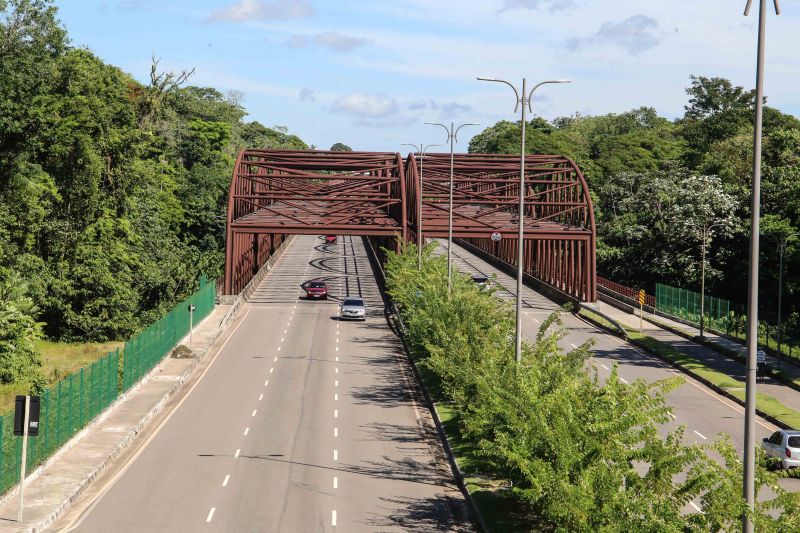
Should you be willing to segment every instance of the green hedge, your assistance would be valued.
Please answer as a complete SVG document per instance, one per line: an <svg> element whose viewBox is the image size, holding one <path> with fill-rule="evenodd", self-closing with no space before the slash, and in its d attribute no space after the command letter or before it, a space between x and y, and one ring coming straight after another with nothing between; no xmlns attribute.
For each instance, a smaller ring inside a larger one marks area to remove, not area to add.
<svg viewBox="0 0 800 533"><path fill-rule="evenodd" d="M447 293L445 258L432 258L431 247L426 247L422 271L417 270L415 247L410 246L398 254L387 252L387 288L404 319L406 341L419 366L435 376L425 382L437 384L436 396L448 407L448 430L470 488L481 494L472 501L497 501L489 495L494 491L505 502L512 498L518 530L599 531L717 531L738 529L745 506L741 496L741 465L730 439L721 435L710 445L685 445L683 427L665 433L669 409L665 393L683 384L682 377L648 384L641 380L625 385L614 370L603 382L590 367L591 342L565 353L559 345L564 333L557 313L543 323L534 341L524 344L522 364L514 363L514 318L512 309L488 292L478 290L468 276L454 275L452 294ZM760 532L792 528L800 518L800 501L777 488L779 502L759 504L753 517ZM758 483L772 485L776 477L762 468ZM701 503L703 513L684 513L689 500ZM722 461L711 460L710 448Z"/></svg>

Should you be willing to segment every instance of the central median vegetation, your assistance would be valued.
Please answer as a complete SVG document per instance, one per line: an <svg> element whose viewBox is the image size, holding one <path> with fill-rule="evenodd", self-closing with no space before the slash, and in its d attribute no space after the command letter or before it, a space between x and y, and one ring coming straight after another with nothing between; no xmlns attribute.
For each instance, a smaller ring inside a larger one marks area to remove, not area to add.
<svg viewBox="0 0 800 533"><path fill-rule="evenodd" d="M745 506L741 496L742 465L728 436L720 435L710 445L686 444L684 427L669 429L666 393L683 384L682 377L650 383L639 380L627 385L619 379L615 367L604 381L590 362L592 343L586 343L566 353L558 342L566 335L557 312L543 323L534 341L524 343L522 364L514 363L514 316L512 310L488 291L481 291L466 275L454 274L452 293L448 296L446 259L432 257L430 246L425 249L423 267L418 271L416 249L411 245L399 253L389 252L386 266L387 288L405 323L405 340L440 416L450 444L483 523L489 531L529 530L558 531L728 531L738 529ZM757 477L760 492L769 487L773 495L758 504L753 515L757 531L800 531L800 496L786 492L777 484L778 475L761 465ZM689 502L693 502L703 510L696 512Z"/></svg>

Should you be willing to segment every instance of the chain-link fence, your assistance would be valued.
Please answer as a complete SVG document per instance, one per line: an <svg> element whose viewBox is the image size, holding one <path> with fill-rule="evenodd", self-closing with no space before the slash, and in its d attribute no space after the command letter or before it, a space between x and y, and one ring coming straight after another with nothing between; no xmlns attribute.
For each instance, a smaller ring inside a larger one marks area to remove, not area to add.
<svg viewBox="0 0 800 533"><path fill-rule="evenodd" d="M28 472L45 460L57 449L116 399L119 392L119 374L120 354L119 350L114 350L101 359L45 389L41 395L39 430L38 436L29 438L26 463ZM14 412L0 416L0 494L18 482L20 470L22 439L13 435Z"/></svg>
<svg viewBox="0 0 800 533"><path fill-rule="evenodd" d="M195 325L211 313L215 304L215 283L209 283L204 276L200 281L200 289L161 319L125 344L124 353L116 350L90 365L53 384L41 393L39 436L29 438L26 466L28 472L43 462L55 451L112 403L122 391L127 390L159 362L190 331L189 304L194 305L193 320ZM13 435L14 411L0 415L0 494L14 486L19 480L22 439Z"/></svg>
<svg viewBox="0 0 800 533"><path fill-rule="evenodd" d="M700 324L700 294L696 292L661 284L656 284L656 309L667 314L681 318L695 324ZM737 332L741 321L745 314L743 306L731 302L727 300L709 295L705 295L704 316L704 323L706 327L730 334Z"/></svg>
<svg viewBox="0 0 800 533"><path fill-rule="evenodd" d="M124 349L122 390L126 391L137 382L161 360L182 338L188 334L190 327L190 316L189 305L195 306L191 319L197 324L213 310L215 301L216 289L214 283L209 283L204 276L200 281L200 289L190 297L179 304L166 315L127 342Z"/></svg>

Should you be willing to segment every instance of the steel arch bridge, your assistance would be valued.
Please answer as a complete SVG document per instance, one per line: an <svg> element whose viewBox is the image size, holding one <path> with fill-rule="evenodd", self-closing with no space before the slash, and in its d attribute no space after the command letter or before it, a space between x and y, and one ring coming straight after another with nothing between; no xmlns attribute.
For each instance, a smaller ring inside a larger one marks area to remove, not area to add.
<svg viewBox="0 0 800 533"><path fill-rule="evenodd" d="M239 154L234 169L228 205L224 293L233 295L241 291L286 236L292 234L325 234L356 235L416 242L420 229L424 237L448 237L450 154L426 154L422 161L413 153L404 160L398 153L263 150L245 149ZM593 208L585 178L571 159L553 155L526 155L524 263L525 272L576 300L596 301L596 235ZM480 154L456 154L453 159L453 235L508 263L516 264L519 191L519 156ZM500 242L489 239L494 232L501 236Z"/></svg>

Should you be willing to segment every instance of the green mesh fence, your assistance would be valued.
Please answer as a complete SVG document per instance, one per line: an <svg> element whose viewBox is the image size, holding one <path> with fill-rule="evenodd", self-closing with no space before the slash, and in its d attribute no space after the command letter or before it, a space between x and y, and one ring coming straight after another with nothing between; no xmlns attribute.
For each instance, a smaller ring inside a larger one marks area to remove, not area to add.
<svg viewBox="0 0 800 533"><path fill-rule="evenodd" d="M26 466L28 472L43 462L56 450L94 418L117 398L119 390L119 374L120 352L116 349L101 359L47 388L41 395L41 402L39 436L29 437ZM12 411L0 416L0 494L17 483L19 479L22 443L22 439L13 435L14 412Z"/></svg>
<svg viewBox="0 0 800 533"><path fill-rule="evenodd" d="M208 282L206 278L202 276L199 290L145 330L126 342L124 350L122 391L126 391L137 382L161 360L182 338L188 334L190 326L189 304L196 306L193 316L194 324L198 323L207 316L214 309L216 293L215 285Z"/></svg>
<svg viewBox="0 0 800 533"><path fill-rule="evenodd" d="M91 365L72 374L46 389L41 395L39 436L29 437L26 468L29 473L113 402L122 390L127 390L165 356L189 331L189 304L196 305L193 318L195 326L214 309L216 292L215 284L202 277L200 281L200 289L161 319L125 344L124 358L117 349ZM16 484L19 479L22 443L22 439L13 435L14 412L0 416L0 494Z"/></svg>
<svg viewBox="0 0 800 533"><path fill-rule="evenodd" d="M700 294L696 292L661 284L656 284L656 309L663 312L691 322L699 325L701 308L700 301ZM703 313L705 317L704 322L708 327L719 331L728 332L735 326L734 322L744 314L741 306L734 304L727 300L706 294Z"/></svg>

